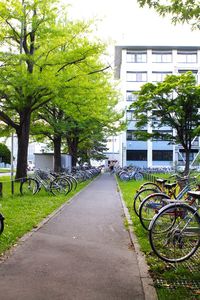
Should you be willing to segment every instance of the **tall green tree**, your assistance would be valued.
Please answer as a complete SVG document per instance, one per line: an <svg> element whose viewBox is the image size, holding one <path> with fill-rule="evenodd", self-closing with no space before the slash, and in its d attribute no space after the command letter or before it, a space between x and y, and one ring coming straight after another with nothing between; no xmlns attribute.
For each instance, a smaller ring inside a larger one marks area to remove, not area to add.
<svg viewBox="0 0 200 300"><path fill-rule="evenodd" d="M90 23L80 22L74 23L66 19L66 10L59 10L59 1L53 0L2 0L0 4L0 59L1 63L0 78L0 120L15 130L18 138L18 149L16 178L20 178L26 176L27 161L27 154L29 139L31 119L32 113L38 110L56 97L60 89L79 75L97 71L98 65L94 70L90 64L91 57L97 53L102 53L105 46L97 41L93 42L88 35L90 31Z"/></svg>
<svg viewBox="0 0 200 300"><path fill-rule="evenodd" d="M33 128L33 133L39 127L39 133L42 133L52 141L54 146L54 152L55 170L58 171L61 166L61 157L60 153L62 144L67 143L67 148L72 158L73 165L76 165L78 157L84 153L82 152L92 153L91 145L95 146L92 142L96 137L97 132L102 140L102 133L106 134L107 131L117 131L120 126L116 126L116 122L120 120L122 116L122 112L117 112L115 108L119 98L119 94L117 91L116 87L111 81L112 74L101 61L98 53L91 58L89 65L92 71L89 70L87 65L84 77L82 72L75 77L72 82L64 82L60 88L56 98L52 102L47 105L35 115L35 120ZM88 149L86 149L86 144L88 145Z"/></svg>
<svg viewBox="0 0 200 300"><path fill-rule="evenodd" d="M189 24L194 28L198 28L199 30L200 22L200 5L198 0L170 0L165 2L158 0L137 0L141 7L143 7L146 5L150 7L150 8L154 8L160 15L165 17L167 15L171 16L172 21L174 24L179 23L185 23Z"/></svg>
<svg viewBox="0 0 200 300"><path fill-rule="evenodd" d="M189 170L189 158L192 146L192 141L196 135L200 134L200 86L196 86L196 79L192 72L188 72L179 76L177 75L168 75L164 81L155 84L149 83L143 85L138 93L138 99L132 104L132 108L134 108L134 114L136 118L136 126L138 129L138 137L146 138L161 137L166 140L179 144L181 144L184 150L186 159L185 168L185 174L188 174ZM150 123L153 129L153 133L144 133L143 127ZM172 133L164 133L161 128L167 126L175 130L175 135Z"/></svg>

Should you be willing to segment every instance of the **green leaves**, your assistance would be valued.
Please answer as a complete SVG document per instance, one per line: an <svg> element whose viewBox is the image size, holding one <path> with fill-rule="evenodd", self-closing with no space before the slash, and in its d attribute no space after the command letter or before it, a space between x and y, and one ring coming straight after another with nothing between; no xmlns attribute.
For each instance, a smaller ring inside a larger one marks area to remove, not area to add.
<svg viewBox="0 0 200 300"><path fill-rule="evenodd" d="M200 119L200 87L196 85L196 80L192 72L188 72L181 75L168 75L164 81L156 84L148 83L141 87L141 89L138 94L138 100L133 103L132 108L134 109L134 113L137 120L136 125L140 131L145 126L150 123L153 129L153 133L147 134L145 140L151 137L160 138L166 138L166 140L171 140L181 144L185 151L190 151L192 146L192 139L199 133ZM166 126L168 126L177 131L175 135L169 133L163 135L162 127ZM142 131L138 133L139 136L144 135Z"/></svg>
<svg viewBox="0 0 200 300"><path fill-rule="evenodd" d="M21 137L21 151L27 153L30 120L33 113L41 131L51 138L55 134L66 134L69 117L74 120L79 129L86 125L86 128L95 123L94 132L98 122L100 132L115 131L115 123L122 116L114 110L119 96L110 80L109 66L102 62L102 57L107 46L95 37L91 29L92 22L78 21L73 22L68 19L64 6L60 9L57 0L2 0L0 4L0 40L1 44L0 59L1 63L0 76L0 120L16 130L19 140ZM51 109L62 112L63 116L51 115ZM26 162L22 161L21 165L26 166ZM26 173L24 169L20 176ZM23 160L27 159L24 154ZM26 145L22 142L26 140Z"/></svg>
<svg viewBox="0 0 200 300"><path fill-rule="evenodd" d="M161 16L170 15L173 23L175 24L178 23L187 23L191 24L193 28L199 28L200 22L199 16L200 14L200 8L199 1L195 0L170 0L163 4L158 0L138 0L139 5L143 8L147 4L150 8L154 8Z"/></svg>

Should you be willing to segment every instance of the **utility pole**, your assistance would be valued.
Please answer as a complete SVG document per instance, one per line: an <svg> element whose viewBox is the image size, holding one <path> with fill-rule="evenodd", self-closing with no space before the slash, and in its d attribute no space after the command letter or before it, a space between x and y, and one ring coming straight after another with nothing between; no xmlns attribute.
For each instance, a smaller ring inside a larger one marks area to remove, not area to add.
<svg viewBox="0 0 200 300"><path fill-rule="evenodd" d="M11 192L13 196L14 193L14 166L13 162L14 146L14 134L12 131L11 138Z"/></svg>

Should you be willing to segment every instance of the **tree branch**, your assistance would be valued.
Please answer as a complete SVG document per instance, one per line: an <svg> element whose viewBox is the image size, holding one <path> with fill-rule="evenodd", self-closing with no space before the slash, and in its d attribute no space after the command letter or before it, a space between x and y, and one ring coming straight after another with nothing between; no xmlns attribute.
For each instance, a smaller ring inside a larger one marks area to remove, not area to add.
<svg viewBox="0 0 200 300"><path fill-rule="evenodd" d="M13 121L12 120L11 118L2 111L0 111L0 120L4 121L3 122L17 130L19 129L19 125L17 124Z"/></svg>

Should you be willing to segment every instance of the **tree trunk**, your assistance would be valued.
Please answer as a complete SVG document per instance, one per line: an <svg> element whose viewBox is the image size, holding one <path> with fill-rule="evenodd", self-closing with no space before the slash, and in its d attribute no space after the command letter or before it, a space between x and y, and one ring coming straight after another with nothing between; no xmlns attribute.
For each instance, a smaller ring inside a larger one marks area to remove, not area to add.
<svg viewBox="0 0 200 300"><path fill-rule="evenodd" d="M61 136L58 136L54 137L54 142L53 140L54 146L54 171L56 172L60 172L61 170Z"/></svg>
<svg viewBox="0 0 200 300"><path fill-rule="evenodd" d="M185 161L185 166L184 175L188 175L190 170L190 159L189 161L190 155L190 150L186 149L188 150L185 150L186 158L185 159L186 163Z"/></svg>
<svg viewBox="0 0 200 300"><path fill-rule="evenodd" d="M75 167L77 163L77 155L73 154L72 157L72 167Z"/></svg>
<svg viewBox="0 0 200 300"><path fill-rule="evenodd" d="M67 138L67 143L70 156L71 154L72 160L72 167L75 167L77 163L78 153L77 155L78 151L78 138L75 138L71 139Z"/></svg>
<svg viewBox="0 0 200 300"><path fill-rule="evenodd" d="M28 113L24 111L20 116L20 125L18 130L16 130L18 141L17 163L17 167L16 174L15 178L18 179L22 178L27 177L27 162L28 150L29 140L30 126L30 122L31 114L29 111Z"/></svg>

